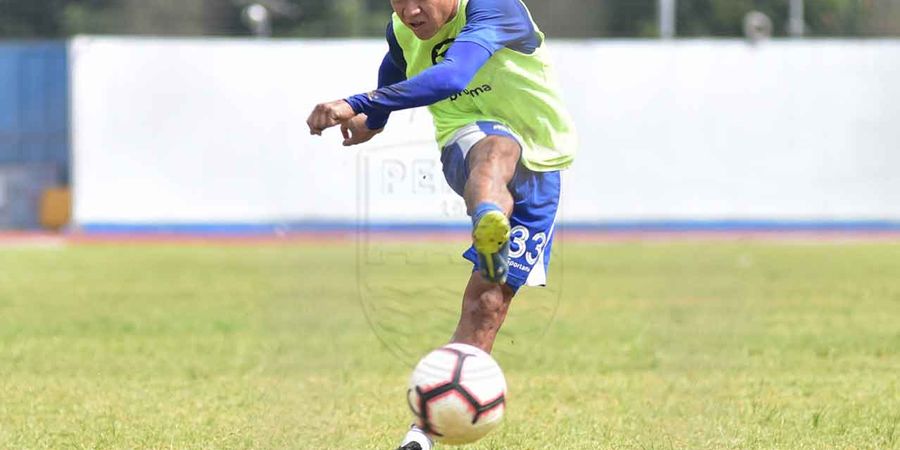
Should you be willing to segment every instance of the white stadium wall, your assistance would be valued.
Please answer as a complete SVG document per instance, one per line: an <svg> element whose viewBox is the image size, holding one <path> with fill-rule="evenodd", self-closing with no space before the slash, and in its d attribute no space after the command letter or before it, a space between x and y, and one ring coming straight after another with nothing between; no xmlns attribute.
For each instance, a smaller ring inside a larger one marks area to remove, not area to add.
<svg viewBox="0 0 900 450"><path fill-rule="evenodd" d="M315 103L372 89L386 45L378 41L293 41L136 39L80 37L71 42L73 176L76 225L87 229L108 227L315 224L340 226L363 221L376 224L464 224L462 203L444 184L427 110L394 113L387 131L365 146L344 149L337 129L317 138L309 135L304 121ZM573 169L565 175L563 221L575 223L648 223L672 221L897 221L900 214L900 41L775 41L754 46L738 41L551 41L566 99L580 129L581 149Z"/></svg>

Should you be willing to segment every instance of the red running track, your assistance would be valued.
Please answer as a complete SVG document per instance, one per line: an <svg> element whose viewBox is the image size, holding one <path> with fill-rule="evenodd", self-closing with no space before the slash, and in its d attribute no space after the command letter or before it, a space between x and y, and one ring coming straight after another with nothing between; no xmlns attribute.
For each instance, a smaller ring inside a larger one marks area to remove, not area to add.
<svg viewBox="0 0 900 450"><path fill-rule="evenodd" d="M44 232L0 232L0 247L21 246L104 245L163 244L210 245L273 245L296 244L341 244L361 241L434 242L464 242L468 240L467 233L458 231L440 232L374 232L358 235L354 232L302 232L264 235L192 234L166 234L162 233L130 234L115 233L111 234L56 233ZM558 231L556 238L568 242L592 243L597 242L623 242L712 241L741 241L856 242L880 241L900 243L900 232L834 231L767 231L763 232L741 231L692 231L678 232L636 231L620 232Z"/></svg>

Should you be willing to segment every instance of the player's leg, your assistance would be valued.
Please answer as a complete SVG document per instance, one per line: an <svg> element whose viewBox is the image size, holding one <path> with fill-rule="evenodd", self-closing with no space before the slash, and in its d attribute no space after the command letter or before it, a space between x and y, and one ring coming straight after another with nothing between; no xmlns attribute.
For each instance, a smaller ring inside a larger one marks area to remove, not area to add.
<svg viewBox="0 0 900 450"><path fill-rule="evenodd" d="M484 273L483 260L474 244L463 256L475 264L475 270L470 277L463 298L462 313L452 341L470 344L490 352L498 332L504 321L512 299L518 289L525 285L540 285L544 283L552 239L553 226L559 197L559 173L535 173L518 165L521 148L511 133L500 124L479 122L459 130L444 149L441 158L444 174L450 186L465 199L471 215L477 217L479 204L493 203L503 219L507 221L506 244L511 252L505 282L492 282L478 272ZM413 426L403 441L401 450L430 450L433 445L429 437L421 430ZM473 172L478 181L470 182ZM498 136L505 139L492 139Z"/></svg>
<svg viewBox="0 0 900 450"><path fill-rule="evenodd" d="M473 223L473 244L481 261L479 265L483 278L494 283L505 283L508 272L509 234L511 228L508 218L512 211L514 202L508 186L515 175L521 153L519 142L510 136L500 135L488 135L473 146L466 157L468 176L463 195Z"/></svg>
<svg viewBox="0 0 900 450"><path fill-rule="evenodd" d="M465 289L461 314L459 322L451 341L472 345L490 353L497 334L505 319L512 299L516 291L507 284L499 284L486 280L479 272L473 272ZM434 446L427 433L413 425L402 442L404 444L397 450L429 450Z"/></svg>
<svg viewBox="0 0 900 450"><path fill-rule="evenodd" d="M496 205L507 217L512 213L513 205L513 197L509 190L508 185L515 174L517 165L521 154L521 148L518 142L512 138L505 136L491 135L484 138L474 145L467 155L468 179L465 185L463 196L470 216L474 215L478 206L486 202Z"/></svg>
<svg viewBox="0 0 900 450"><path fill-rule="evenodd" d="M485 259L476 255L475 246L485 250L485 245L479 245L479 240L487 243L487 253L497 255L502 247L508 247L509 229L508 217L514 208L514 200L507 186L515 174L521 148L508 131L494 123L475 123L460 129L443 150L441 159L445 176L451 187L464 198L469 215L473 217L473 246L469 258ZM489 281L477 271L472 273L464 294L461 318L451 341L470 344L490 352L497 332L502 324L514 293L512 289L502 284L508 271L500 257L500 260L481 272L495 275L495 281ZM433 444L427 434L414 425L406 435L399 450L430 450ZM476 267L487 268L486 261Z"/></svg>
<svg viewBox="0 0 900 450"><path fill-rule="evenodd" d="M499 284L488 281L478 273L473 272L470 278L464 293L460 319L456 330L451 341L472 345L490 353L497 334L505 319L512 299L516 293L508 284Z"/></svg>
<svg viewBox="0 0 900 450"><path fill-rule="evenodd" d="M464 294L462 311L453 341L474 345L490 353L496 336L504 321L512 299L521 286L544 286L546 281L554 235L554 225L559 203L560 177L558 172L534 172L523 166L519 166L512 181L508 185L513 201L513 206L509 221L512 228L509 233L508 276L503 284L494 283L475 273L470 278ZM474 246L464 253L464 257L474 263L477 271L483 261Z"/></svg>

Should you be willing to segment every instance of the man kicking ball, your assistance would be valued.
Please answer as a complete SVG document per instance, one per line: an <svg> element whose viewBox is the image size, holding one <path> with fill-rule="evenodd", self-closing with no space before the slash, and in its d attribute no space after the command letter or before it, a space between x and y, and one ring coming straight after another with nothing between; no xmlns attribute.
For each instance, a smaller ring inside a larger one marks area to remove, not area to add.
<svg viewBox="0 0 900 450"><path fill-rule="evenodd" d="M472 246L463 256L475 265L465 290L460 320L451 341L472 345L490 352L512 299L521 286L545 286L560 191L560 171L572 163L578 142L572 122L562 103L544 44L544 37L521 0L390 0L394 13L386 32L389 49L380 66L377 90L317 105L307 121L311 134L320 135L326 129L340 124L345 147L366 142L382 131L392 111L428 105L433 117L445 178L454 191L463 197L472 220ZM433 443L425 433L413 426L400 446L401 450L431 450Z"/></svg>

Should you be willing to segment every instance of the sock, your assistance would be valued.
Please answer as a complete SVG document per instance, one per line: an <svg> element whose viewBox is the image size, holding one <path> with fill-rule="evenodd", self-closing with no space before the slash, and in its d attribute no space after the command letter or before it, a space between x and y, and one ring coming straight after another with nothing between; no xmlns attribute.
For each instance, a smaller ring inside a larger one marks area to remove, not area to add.
<svg viewBox="0 0 900 450"><path fill-rule="evenodd" d="M401 447L412 442L417 442L422 448L422 450L432 450L433 444L431 440L421 429L414 425L412 425L409 431L406 436L402 442Z"/></svg>
<svg viewBox="0 0 900 450"><path fill-rule="evenodd" d="M472 215L472 219L473 225L477 223L479 219L489 212L494 211L498 211L502 213L502 210L497 204L489 202L483 202L477 205Z"/></svg>

